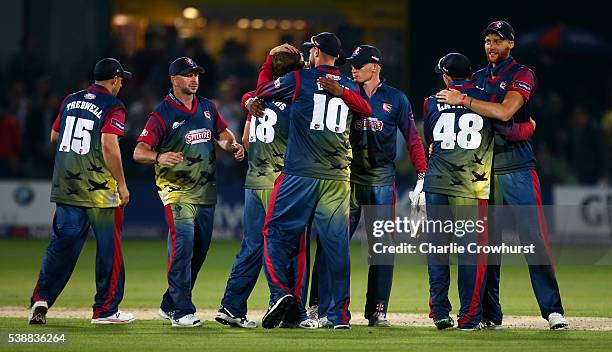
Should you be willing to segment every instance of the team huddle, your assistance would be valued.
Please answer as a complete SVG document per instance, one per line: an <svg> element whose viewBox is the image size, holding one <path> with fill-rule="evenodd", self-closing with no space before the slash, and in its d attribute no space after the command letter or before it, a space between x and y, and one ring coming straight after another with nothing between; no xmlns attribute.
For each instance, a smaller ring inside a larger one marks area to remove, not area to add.
<svg viewBox="0 0 612 352"><path fill-rule="evenodd" d="M271 50L260 70L257 86L242 97L242 105L248 112L241 145L212 100L196 96L203 69L187 56L172 61L168 70L172 88L158 106L151 112L133 153L134 161L155 166L155 185L163 204L168 227L167 289L161 300L158 314L176 327L201 326L191 293L211 243L216 200L216 146L232 155L238 162L249 157L244 197L243 237L215 321L236 328L256 328L258 323L247 318L247 302L263 267L270 291L269 307L260 324L264 327L350 329L350 240L356 230L365 206L384 206L394 213L396 195L395 164L398 131L402 134L418 180L410 198L413 208L426 207L428 219L481 219L487 216L489 204L506 206L504 217L494 216L487 227L461 237L427 231L422 237L437 246L459 241L498 242L508 219L515 222L522 243L533 243L544 258L527 258L532 285L542 314L553 330L567 327L547 238L534 155L530 140L535 128L530 104L537 84L534 72L512 59L515 32L507 22L495 21L482 32L489 66L473 73L469 59L460 53L448 53L434 66L447 88L425 99L423 108L424 138L430 149L426 154L406 94L388 84L381 75L382 53L372 45L360 45L346 58L337 35L323 31L302 45L309 55L305 60L299 49L285 43ZM116 59L99 60L94 69L94 83L88 88L65 97L51 132L51 141L59 145L55 157L51 201L57 203L51 237L31 300L29 324L46 324L46 315L70 278L90 227L97 241L96 293L91 324L124 324L133 322L135 315L118 309L124 292L124 270L120 236L123 220L123 208L130 200L122 167L118 138L123 137L127 111L117 96L124 80L132 77ZM456 328L463 330L499 329L503 318L499 297L501 258L491 255L459 254L458 275L460 306ZM449 297L450 275L448 255L428 254L430 316L438 330L455 326ZM383 264L370 261L364 316L371 327L391 326L387 315L393 275L393 257ZM316 239L316 255L311 269L309 257L311 238ZM338 67L346 62L351 66L352 79L341 73ZM374 241L368 228L368 243Z"/></svg>

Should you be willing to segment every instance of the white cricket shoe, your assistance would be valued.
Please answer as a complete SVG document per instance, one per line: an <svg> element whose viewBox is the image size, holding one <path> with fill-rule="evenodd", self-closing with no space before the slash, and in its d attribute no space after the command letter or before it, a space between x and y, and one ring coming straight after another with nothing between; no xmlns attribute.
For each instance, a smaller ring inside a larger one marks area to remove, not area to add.
<svg viewBox="0 0 612 352"><path fill-rule="evenodd" d="M136 320L133 314L126 312L122 312L120 310L110 316L101 318L92 318L91 324L128 324Z"/></svg>
<svg viewBox="0 0 612 352"><path fill-rule="evenodd" d="M163 319L168 320L172 320L172 316L173 312L171 311L165 311L161 308L159 308L158 312L158 316L162 318Z"/></svg>
<svg viewBox="0 0 612 352"><path fill-rule="evenodd" d="M307 329L317 329L319 326L319 324L317 320L310 319L306 319L302 321L297 325L298 328Z"/></svg>
<svg viewBox="0 0 612 352"><path fill-rule="evenodd" d="M172 327L186 328L190 328L199 326L201 325L201 321L198 317L193 314L188 314L178 319L172 319Z"/></svg>
<svg viewBox="0 0 612 352"><path fill-rule="evenodd" d="M29 319L29 324L46 324L46 315L48 311L48 305L46 301L36 301L31 308L28 319Z"/></svg>
<svg viewBox="0 0 612 352"><path fill-rule="evenodd" d="M569 325L565 318L564 318L562 314L558 313L550 313L548 317L549 326L551 330L562 330L568 328Z"/></svg>
<svg viewBox="0 0 612 352"><path fill-rule="evenodd" d="M256 321L250 320L245 316L241 317L235 316L225 308L221 307L215 316L215 320L220 323L224 325L228 325L232 327L252 329L257 327Z"/></svg>

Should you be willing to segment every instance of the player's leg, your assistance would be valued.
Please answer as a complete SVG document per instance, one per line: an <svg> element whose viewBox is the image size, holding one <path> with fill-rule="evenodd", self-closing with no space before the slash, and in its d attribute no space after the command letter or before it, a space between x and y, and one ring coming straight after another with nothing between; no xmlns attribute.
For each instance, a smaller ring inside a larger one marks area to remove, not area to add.
<svg viewBox="0 0 612 352"><path fill-rule="evenodd" d="M121 240L121 234L123 223L123 208L90 208L86 210L96 238L97 249L96 254L96 293L93 311L92 323L113 324L129 323L134 320L134 316L126 312L119 312L119 305L123 298L125 282L125 276Z"/></svg>
<svg viewBox="0 0 612 352"><path fill-rule="evenodd" d="M490 253L488 257L488 264L485 281L485 290L483 296L482 307L483 311L482 316L482 321L488 326L502 326L503 314L499 298L500 272L502 256L500 253ZM489 244L492 246L497 246L502 244L502 235L503 229L509 224L514 222L513 213L504 210L504 201L502 187L500 183L498 175L494 175L491 184L489 203Z"/></svg>
<svg viewBox="0 0 612 352"><path fill-rule="evenodd" d="M327 319L330 326L339 327L349 327L350 315L348 307L350 300L350 268L349 235L348 223L350 206L350 187L349 182L330 180L321 180L320 185L319 197L314 216L313 225L319 237L325 265L318 270L326 270L329 277L329 292L324 292L319 284L319 298L321 303L328 302Z"/></svg>
<svg viewBox="0 0 612 352"><path fill-rule="evenodd" d="M371 225L376 220L392 220L394 215L395 197L395 184L386 186L363 186L362 195L359 197L362 205L370 205L365 212L366 220L366 232L368 241L369 257L368 286L366 296L366 301L364 315L366 319L369 319L372 325L376 325L385 326L389 324L386 318L393 277L393 266L394 258L393 254L386 254L382 255L373 253L372 249L375 242L381 242L385 245L392 245L394 239L390 236L378 238L374 238ZM368 219L369 215L374 215L374 219ZM372 316L376 313L376 317Z"/></svg>
<svg viewBox="0 0 612 352"><path fill-rule="evenodd" d="M194 246L191 267L191 290L195 286L196 280L206 258L211 243L214 221L215 205L196 205L196 209L194 229Z"/></svg>
<svg viewBox="0 0 612 352"><path fill-rule="evenodd" d="M161 309L166 311L169 304L173 304L170 310L172 312L174 320L178 320L186 315L195 313L195 307L192 302L191 297L191 265L193 253L194 237L194 228L195 208L193 205L181 203L170 204L165 206L166 218L169 226L168 247L168 262L167 269L168 285L169 285L166 297L162 302Z"/></svg>
<svg viewBox="0 0 612 352"><path fill-rule="evenodd" d="M505 193L504 197L518 220L517 227L520 240L523 245L535 245L534 254L525 255L529 266L529 270L532 286L543 318L547 320L551 313L564 314L554 265L549 246L547 226L542 205L539 180L536 171L532 169L501 176L501 181L504 187L512 188L512 192Z"/></svg>
<svg viewBox="0 0 612 352"><path fill-rule="evenodd" d="M307 230L300 236L298 250L291 254L290 267L288 274L288 279L290 284L293 289L293 294L297 304L288 311L283 319L284 327L298 327L300 323L305 321L307 318L307 313L305 308L306 296L308 292L308 279L309 275L308 264L308 258L307 251L309 250ZM311 327L319 327L314 325ZM303 326L307 327L311 326Z"/></svg>
<svg viewBox="0 0 612 352"><path fill-rule="evenodd" d="M84 208L77 207L61 204L57 204L52 226L51 239L44 256L41 267L38 279L31 298L31 306L38 302L42 301L46 302L47 308L52 306L67 283L73 271L82 248L85 241L90 224ZM39 319L30 323L35 324L45 324L45 319L44 314Z"/></svg>
<svg viewBox="0 0 612 352"><path fill-rule="evenodd" d="M259 190L245 189L245 196L244 217L243 221L244 233L240 249L236 257L227 283L225 292L221 303L222 309L226 309L233 317L242 317L246 316L247 310L247 300L256 284L262 266L263 250L263 240L262 231L265 218L266 210L270 198L271 190Z"/></svg>
<svg viewBox="0 0 612 352"><path fill-rule="evenodd" d="M458 287L461 306L459 311L457 324L459 329L472 330L478 327L482 319L482 299L485 289L485 281L488 255L484 253L471 253L467 251L472 245L483 246L488 246L487 200L483 200L458 197L454 197L450 199L454 212L454 218L457 229L455 233L456 243L466 249L466 252L458 254ZM469 220L476 226L459 228L460 223L466 224Z"/></svg>
<svg viewBox="0 0 612 352"><path fill-rule="evenodd" d="M319 286L323 284L325 292L329 292L329 277L328 273L325 269L324 259L321 253L320 244L317 237L317 245L315 257L315 261L313 267L312 282L310 294L310 306L312 307L317 306L317 315L320 317L326 317L329 301L324 300L323 304L319 304ZM358 198L361 193L361 189L363 186L357 184L351 183L349 223L350 229L349 229L351 239L359 223L362 209ZM324 276L319 284L319 272ZM323 268L319 271L319 267Z"/></svg>
<svg viewBox="0 0 612 352"><path fill-rule="evenodd" d="M427 254L429 282L429 290L430 296L429 300L430 312L429 316L440 330L453 326L453 320L449 317L452 307L448 297L448 292L450 284L450 277L449 258L448 254L432 253ZM441 194L428 192L426 195L426 203L427 219L430 223L424 231L424 243L434 246L442 246L447 245L452 241L451 234L443 233L441 226L434 225L443 222L451 218L451 213L449 207L449 197Z"/></svg>
<svg viewBox="0 0 612 352"><path fill-rule="evenodd" d="M289 280L290 258L292 254L298 251L301 236L304 232L318 196L319 179L289 175L282 173L277 179L270 200L263 230L264 242L264 267L270 290L270 307L262 321L262 327L267 328L273 328L277 326L288 308L295 304L294 290Z"/></svg>

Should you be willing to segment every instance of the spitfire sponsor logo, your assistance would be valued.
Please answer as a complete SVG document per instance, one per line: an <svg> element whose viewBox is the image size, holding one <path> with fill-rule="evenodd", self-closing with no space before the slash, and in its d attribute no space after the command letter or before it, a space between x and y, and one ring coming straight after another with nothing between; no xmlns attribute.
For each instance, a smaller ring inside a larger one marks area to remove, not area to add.
<svg viewBox="0 0 612 352"><path fill-rule="evenodd" d="M185 120L178 122L175 121L172 126L172 129L176 129L181 126L185 123Z"/></svg>
<svg viewBox="0 0 612 352"><path fill-rule="evenodd" d="M185 135L185 143L188 144L196 144L210 141L212 136L212 134L210 130L203 128L201 129L193 130L189 132Z"/></svg>
<svg viewBox="0 0 612 352"><path fill-rule="evenodd" d="M356 120L354 124L355 130L360 130L365 131L369 130L376 131L382 131L384 125L383 121L381 121L376 118L369 117L369 118L362 119Z"/></svg>
<svg viewBox="0 0 612 352"><path fill-rule="evenodd" d="M143 130L140 135L140 137L144 137L148 136L149 133L148 130L144 129Z"/></svg>
<svg viewBox="0 0 612 352"><path fill-rule="evenodd" d="M505 90L506 88L507 83L506 81L502 81L500 84L500 88L501 90Z"/></svg>
<svg viewBox="0 0 612 352"><path fill-rule="evenodd" d="M517 88L522 89L528 92L531 92L531 86L525 82L520 81L516 81L513 86Z"/></svg>
<svg viewBox="0 0 612 352"><path fill-rule="evenodd" d="M207 119L211 119L211 115L210 111L206 110L207 111L204 111L203 115L204 113L204 115Z"/></svg>
<svg viewBox="0 0 612 352"><path fill-rule="evenodd" d="M392 105L388 103L383 103L382 106L383 110L388 113L391 111L392 107Z"/></svg>
<svg viewBox="0 0 612 352"><path fill-rule="evenodd" d="M88 93L84 95L84 98L88 100L92 100L96 98L96 95L91 93Z"/></svg>

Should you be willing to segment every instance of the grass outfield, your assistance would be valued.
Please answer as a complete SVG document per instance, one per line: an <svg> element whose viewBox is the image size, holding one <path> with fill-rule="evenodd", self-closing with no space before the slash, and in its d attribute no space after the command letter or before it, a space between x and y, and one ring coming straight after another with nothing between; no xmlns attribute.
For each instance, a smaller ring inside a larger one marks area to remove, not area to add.
<svg viewBox="0 0 612 352"><path fill-rule="evenodd" d="M62 319L57 320L43 328L23 326L23 319L6 319L0 319L0 334L4 341L0 343L0 351L40 351L45 350L78 351L168 351L196 350L201 351L339 351L446 351L451 349L465 351L497 351L501 350L516 351L534 350L541 351L609 351L612 343L612 334L593 331L570 331L507 330L478 332L464 332L456 330L438 331L433 328L394 327L379 329L357 326L349 331L319 329L310 331L278 329L271 330L257 329L249 331L224 327L214 322L205 322L202 328L173 330L161 321L138 321L129 326L91 326L88 322ZM6 332L16 332L64 333L68 343L42 347L38 344L22 345L6 344Z"/></svg>
<svg viewBox="0 0 612 352"><path fill-rule="evenodd" d="M18 346L6 344L6 332L64 332L70 342L60 350L109 350L109 346L152 351L188 346L195 348L243 350L296 350L312 349L316 341L325 338L324 346L329 350L391 350L452 348L522 350L530 348L541 350L608 350L612 342L612 333L595 331L548 331L512 329L474 333L455 331L439 332L432 328L394 327L387 329L373 329L357 325L350 331L291 331L276 329L270 332L259 328L254 331L230 329L208 320L201 329L175 331L162 321L137 321L131 326L111 327L91 326L87 320L55 319L43 328L26 326L24 319L0 318L0 350L41 350L35 345ZM126 271L126 288L122 308L156 308L166 286L165 275L165 243L161 241L125 241L123 246ZM567 315L612 317L612 282L612 266L558 266L557 273ZM27 306L34 286L47 241L0 240L0 306ZM238 242L214 242L194 290L194 302L199 309L214 309L218 307L238 246ZM399 312L426 313L428 309L427 271L425 266L396 265L390 311ZM508 266L502 268L501 298L505 315L538 315L539 311L532 291L526 266ZM56 307L90 307L95 293L93 266L95 262L95 242L89 241L85 246L71 280L56 303ZM362 312L366 285L367 269L360 246L356 244L353 249L351 296L351 310ZM268 290L263 273L249 301L249 308L263 309L267 308ZM454 278L450 295L455 311L458 305Z"/></svg>

